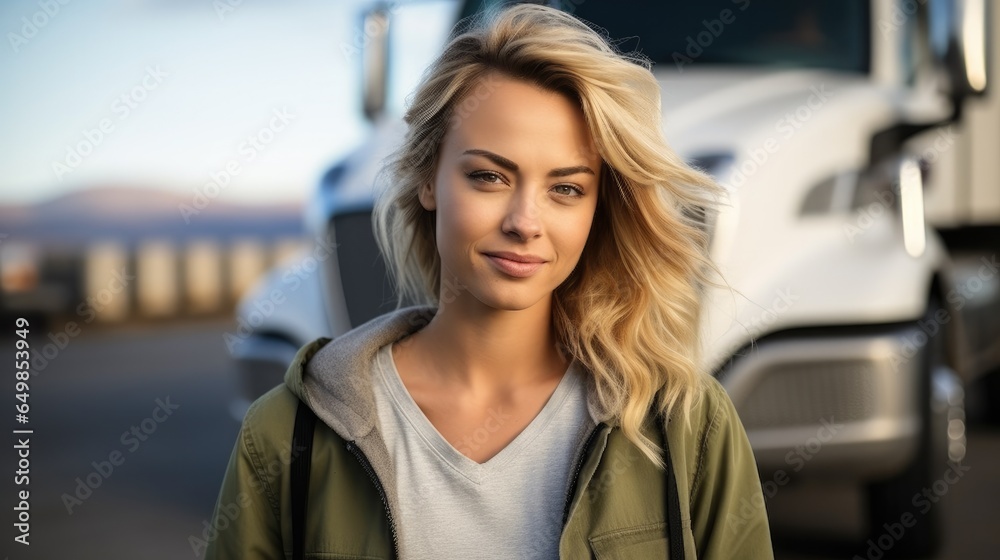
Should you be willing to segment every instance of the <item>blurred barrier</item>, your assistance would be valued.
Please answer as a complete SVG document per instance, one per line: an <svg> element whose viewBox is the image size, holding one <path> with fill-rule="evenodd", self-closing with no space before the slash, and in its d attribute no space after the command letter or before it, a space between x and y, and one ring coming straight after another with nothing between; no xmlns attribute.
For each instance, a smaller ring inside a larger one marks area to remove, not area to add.
<svg viewBox="0 0 1000 560"><path fill-rule="evenodd" d="M224 269L222 261L222 250L218 244L211 240L195 240L188 245L184 255L184 291L186 295L185 305L191 313L200 314L210 314L218 311L226 307L223 303L224 292L223 285L223 277Z"/></svg>
<svg viewBox="0 0 1000 560"><path fill-rule="evenodd" d="M250 290L256 280L262 275L266 268L267 255L264 246L257 240L245 238L236 241L229 252L230 263L229 268L229 295L237 301Z"/></svg>
<svg viewBox="0 0 1000 560"><path fill-rule="evenodd" d="M128 317L131 311L131 302L128 296L128 253L125 245L117 242L103 242L88 248L85 259L84 288L85 300L78 305L78 311L90 308L96 319L103 321L120 321ZM118 295L114 290L121 284Z"/></svg>
<svg viewBox="0 0 1000 560"><path fill-rule="evenodd" d="M173 244L165 240L150 240L141 244L137 254L137 274L138 290L137 295L139 312L147 316L168 316L177 314L179 310L178 301L178 262Z"/></svg>
<svg viewBox="0 0 1000 560"><path fill-rule="evenodd" d="M287 259L306 246L306 240L294 237L267 239L243 237L226 241L207 237L180 242L164 238L143 239L138 242L100 241L72 250L34 245L26 242L0 244L0 311L58 316L72 315L107 323L135 320L159 320L184 317L205 317L231 314L236 304L271 267Z"/></svg>

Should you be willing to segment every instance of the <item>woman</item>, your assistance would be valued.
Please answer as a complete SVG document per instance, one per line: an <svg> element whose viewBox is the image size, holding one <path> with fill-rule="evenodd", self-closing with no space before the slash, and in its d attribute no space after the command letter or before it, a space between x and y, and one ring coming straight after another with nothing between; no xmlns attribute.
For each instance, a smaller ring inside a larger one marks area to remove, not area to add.
<svg viewBox="0 0 1000 560"><path fill-rule="evenodd" d="M386 167L390 179L378 199L373 217L379 244L398 287L399 307L333 340L322 338L300 349L282 384L255 402L247 414L220 493L206 558L274 558L291 555L296 541L314 558L772 558L767 519L753 455L732 403L717 381L698 369L698 322L702 286L710 284L706 237L696 217L718 200L721 188L672 152L662 137L658 85L644 57L619 54L606 39L572 16L537 4L496 9L454 38L424 76L404 117L409 127L404 143ZM303 447L290 444L297 410L300 418L318 417L311 445L304 516L295 520L290 489Z"/></svg>

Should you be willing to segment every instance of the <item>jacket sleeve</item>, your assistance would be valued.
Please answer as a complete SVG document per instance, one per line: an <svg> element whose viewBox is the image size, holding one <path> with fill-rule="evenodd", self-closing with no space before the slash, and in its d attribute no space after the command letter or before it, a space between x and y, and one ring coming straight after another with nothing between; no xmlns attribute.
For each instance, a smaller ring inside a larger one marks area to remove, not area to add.
<svg viewBox="0 0 1000 560"><path fill-rule="evenodd" d="M274 481L268 480L260 447L254 437L253 422L255 407L251 407L247 414L230 458L211 521L203 524L202 535L198 536L205 545L205 560L237 560L278 559L284 557L281 538L279 515L279 499L274 487ZM192 547L197 551L196 543L192 540Z"/></svg>
<svg viewBox="0 0 1000 560"><path fill-rule="evenodd" d="M705 391L707 424L700 439L697 466L691 491L692 526L699 559L714 559L743 558L748 559L770 559L774 557L762 488L754 456L744 428L728 394L719 382L711 378Z"/></svg>

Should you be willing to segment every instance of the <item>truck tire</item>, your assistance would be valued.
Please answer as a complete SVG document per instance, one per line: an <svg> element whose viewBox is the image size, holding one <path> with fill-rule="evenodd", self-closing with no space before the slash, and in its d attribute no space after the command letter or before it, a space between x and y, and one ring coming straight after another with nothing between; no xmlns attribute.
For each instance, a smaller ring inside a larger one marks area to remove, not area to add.
<svg viewBox="0 0 1000 560"><path fill-rule="evenodd" d="M933 486L934 481L940 478L949 465L948 435L948 414L941 415L940 404L935 405L934 374L947 366L945 325L939 325L938 332L930 336L918 356L921 361L918 391L921 417L918 448L914 459L906 469L891 478L868 485L868 539L865 546L872 545L885 552L884 558L928 558L940 551L943 539L943 515L940 502L932 503L921 494ZM936 323L934 315L941 307L939 300L931 299L922 324Z"/></svg>

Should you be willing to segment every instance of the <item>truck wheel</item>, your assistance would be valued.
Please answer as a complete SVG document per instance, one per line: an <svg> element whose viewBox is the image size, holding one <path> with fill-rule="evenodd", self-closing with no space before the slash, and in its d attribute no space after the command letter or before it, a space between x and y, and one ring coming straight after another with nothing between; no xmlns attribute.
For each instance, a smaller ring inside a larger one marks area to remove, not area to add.
<svg viewBox="0 0 1000 560"><path fill-rule="evenodd" d="M884 558L921 558L933 556L940 550L943 539L943 514L937 495L932 501L923 495L947 469L951 460L960 461L964 454L964 398L961 384L947 363L945 326L938 324L938 332L927 337L927 342L918 356L921 361L918 393L921 412L919 443L915 458L905 470L890 479L875 482L868 487L868 539L865 546L873 545L886 552ZM932 299L922 325L937 324L934 315L940 307L939 301ZM961 422L949 433L949 421L956 418Z"/></svg>

